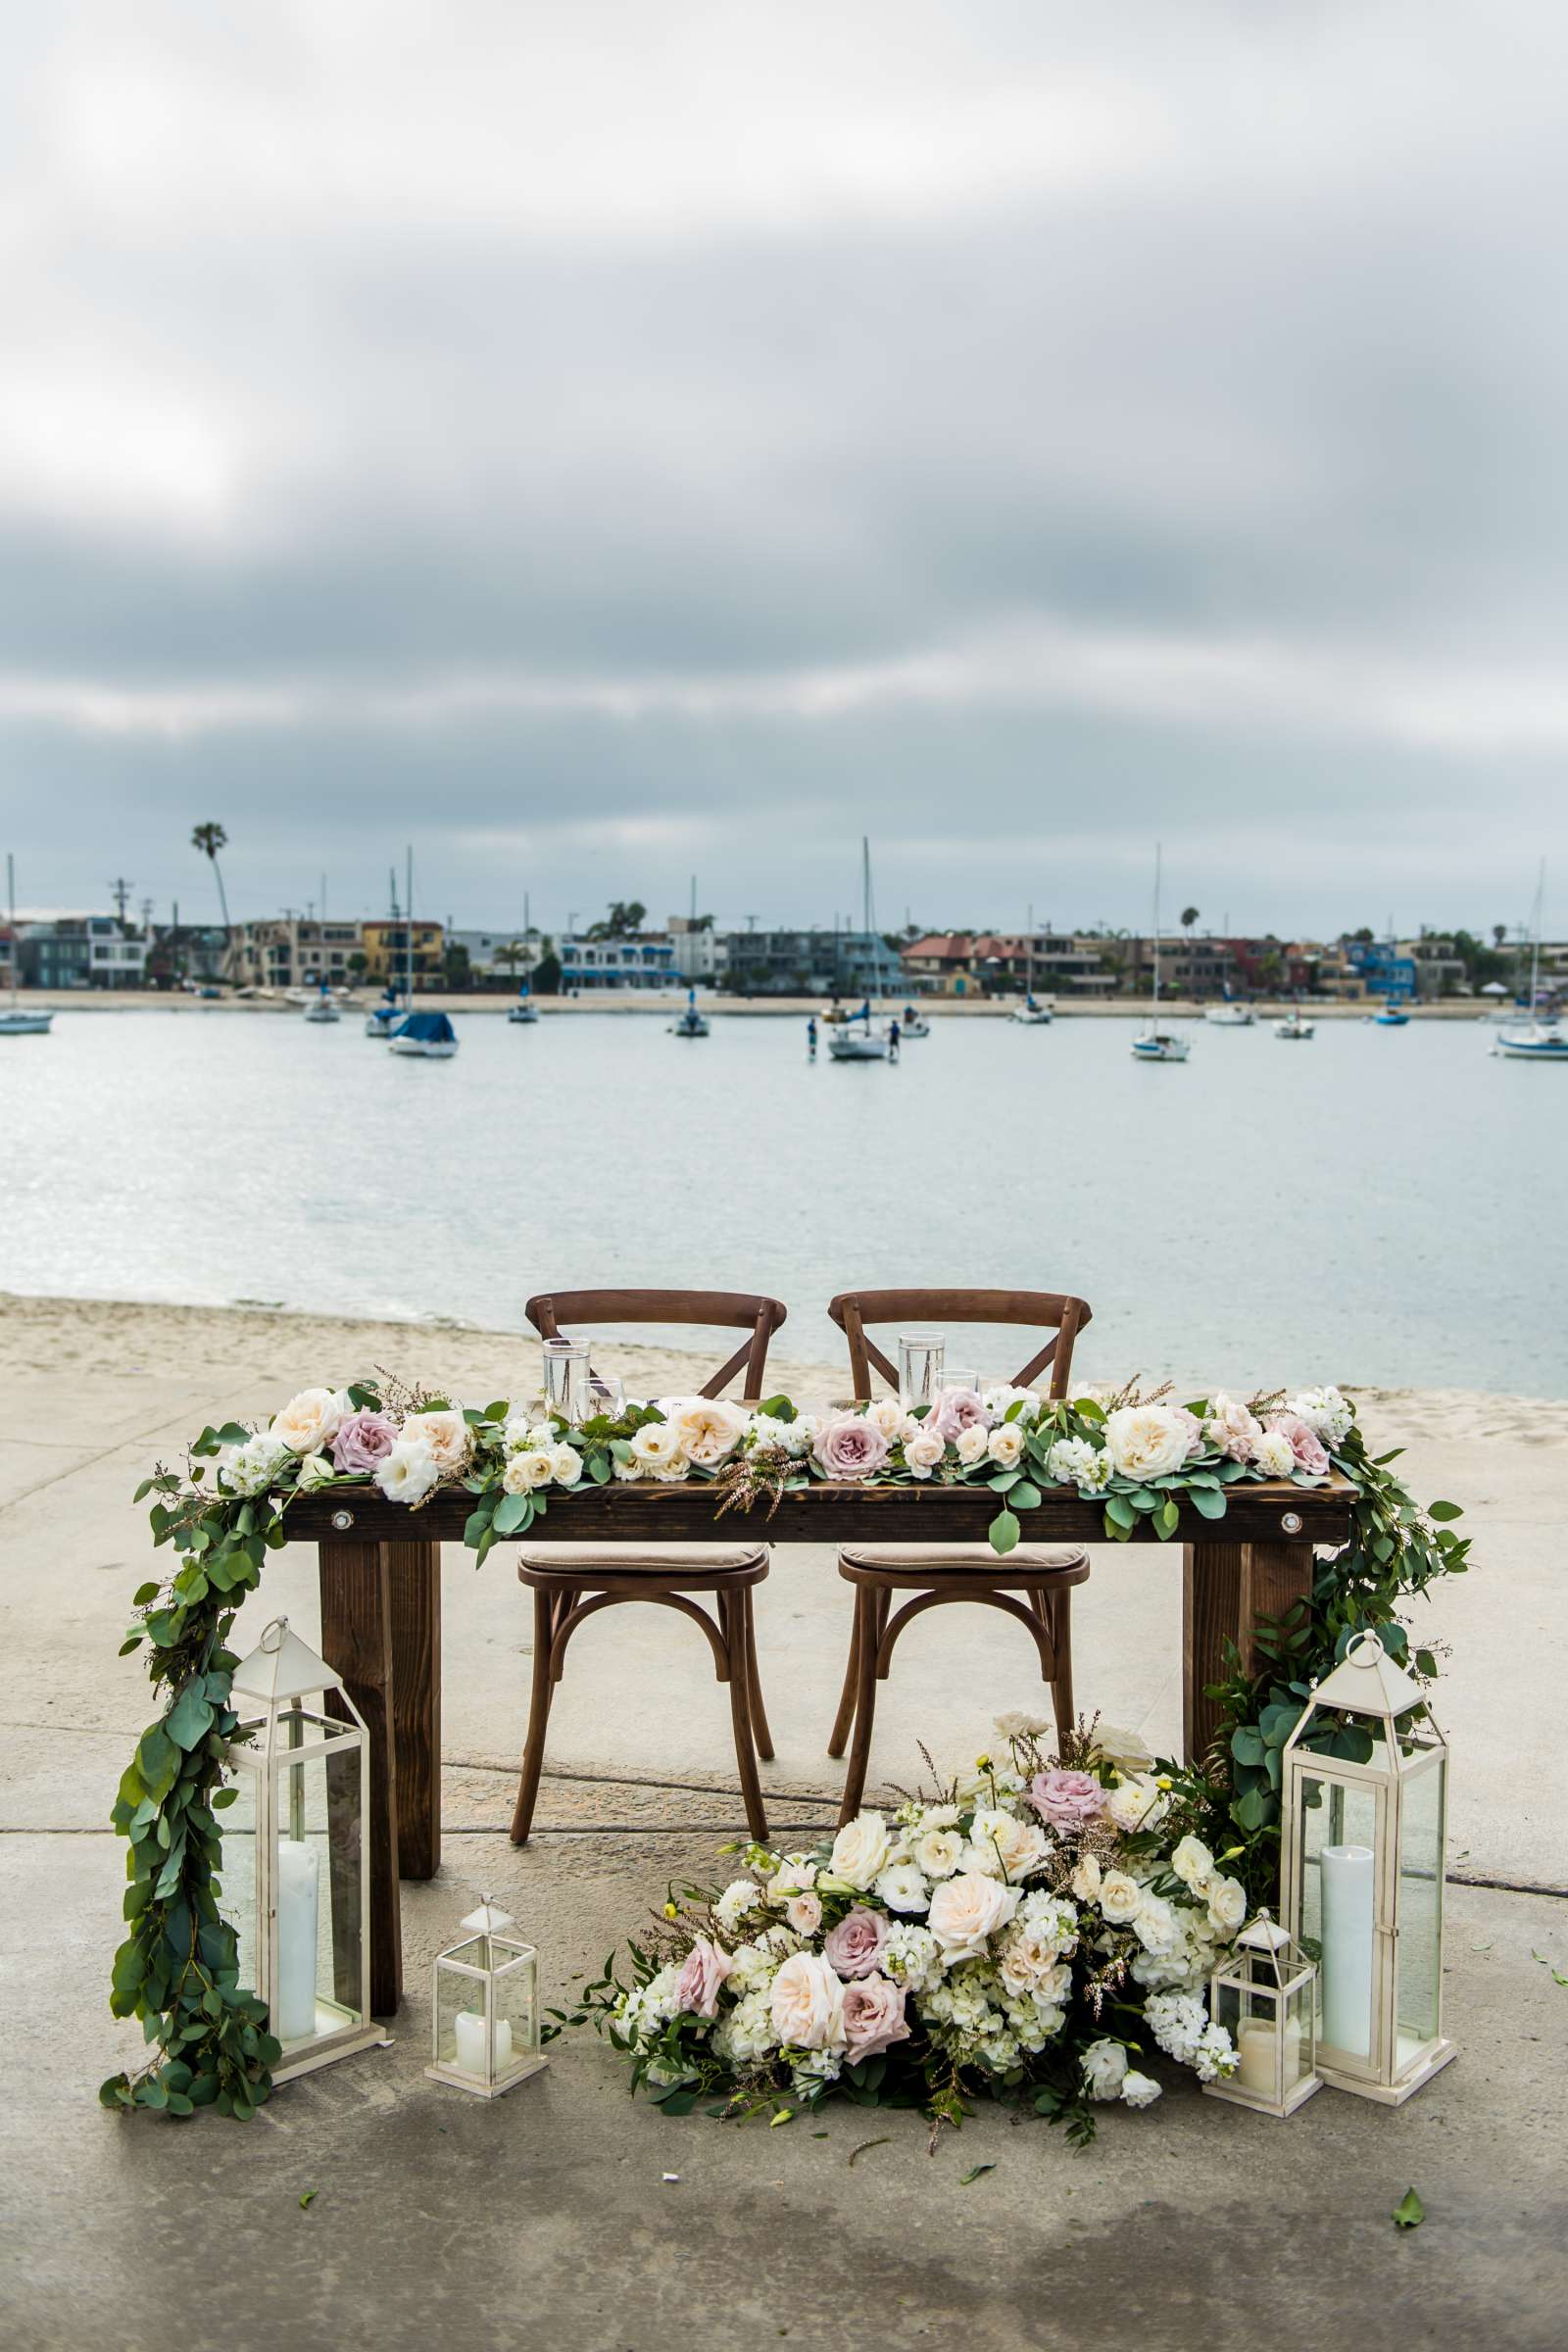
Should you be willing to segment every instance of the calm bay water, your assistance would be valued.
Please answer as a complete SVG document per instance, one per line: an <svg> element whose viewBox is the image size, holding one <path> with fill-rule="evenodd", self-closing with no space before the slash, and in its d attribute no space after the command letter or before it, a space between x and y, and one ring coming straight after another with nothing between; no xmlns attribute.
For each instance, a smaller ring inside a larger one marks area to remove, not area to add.
<svg viewBox="0 0 1568 2352"><path fill-rule="evenodd" d="M1487 1031L1469 1021L1383 1030L1331 1021L1308 1046L1197 1025L1187 1066L1145 1068L1130 1057L1131 1022L1081 1019L1032 1031L987 1020L938 1020L897 1066L808 1064L801 1020L718 1018L708 1042L678 1043L651 1016L570 1015L519 1030L490 1015L461 1020L462 1054L450 1064L405 1061L364 1036L353 1014L333 1029L272 1014L61 1013L51 1039L0 1041L0 1290L215 1304L261 1300L315 1311L517 1325L531 1290L607 1282L765 1289L790 1304L781 1357L841 1356L822 1302L853 1283L991 1283L1080 1292L1095 1308L1077 1361L1091 1375L1154 1370L1188 1380L1318 1379L1568 1395L1568 1266L1560 1209L1568 1135L1568 1079L1487 1055ZM987 1371L1015 1368L1001 1341L976 1350Z"/></svg>

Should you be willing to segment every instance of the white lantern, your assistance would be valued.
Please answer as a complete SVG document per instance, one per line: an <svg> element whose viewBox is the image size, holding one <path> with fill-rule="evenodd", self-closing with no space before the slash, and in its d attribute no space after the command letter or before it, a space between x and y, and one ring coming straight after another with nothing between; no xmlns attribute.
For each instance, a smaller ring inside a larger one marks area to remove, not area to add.
<svg viewBox="0 0 1568 2352"><path fill-rule="evenodd" d="M1318 1965L1317 2070L1324 2082L1391 2105L1402 2103L1455 2054L1442 2032L1443 1906L1446 1854L1446 1743L1428 1713L1420 1687L1388 1654L1375 1633L1363 1632L1314 1691L1284 1749L1282 1844L1287 1925ZM1364 1733L1371 1751L1364 1761L1305 1744L1310 1734L1354 1731Z"/></svg>
<svg viewBox="0 0 1568 2352"><path fill-rule="evenodd" d="M1316 1968L1298 1952L1288 1932L1263 1911L1237 1936L1232 1950L1210 1979L1210 2015L1229 2033L1239 2054L1236 2074L1201 2085L1205 2093L1280 2117L1289 2116L1321 2086L1314 2065Z"/></svg>
<svg viewBox="0 0 1568 2352"><path fill-rule="evenodd" d="M514 1922L485 1895L479 1908L461 1923L469 1936L436 1957L432 2010L432 2062L426 2076L490 2098L504 2093L549 2064L540 2047L537 1955L532 1947L505 1935Z"/></svg>
<svg viewBox="0 0 1568 2352"><path fill-rule="evenodd" d="M268 2006L270 2032L282 2043L282 2059L270 2070L276 2083L371 2045L387 2046L390 2038L369 2017L368 1937L368 1741L366 1729L338 1676L278 1619L267 1627L256 1649L233 1671L230 1703L241 1721L225 1747L224 1763L238 1794L221 1816L223 1909L237 1931L240 1977ZM328 1692L343 1713L325 1711Z"/></svg>

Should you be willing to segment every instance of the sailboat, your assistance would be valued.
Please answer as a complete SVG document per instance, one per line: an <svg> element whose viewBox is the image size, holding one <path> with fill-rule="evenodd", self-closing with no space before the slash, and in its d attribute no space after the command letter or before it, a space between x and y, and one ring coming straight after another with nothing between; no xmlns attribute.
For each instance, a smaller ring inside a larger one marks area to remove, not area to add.
<svg viewBox="0 0 1568 2352"><path fill-rule="evenodd" d="M382 1002L371 1009L365 1022L365 1035L386 1041L405 1017L405 1010L394 987L389 983L385 990Z"/></svg>
<svg viewBox="0 0 1568 2352"><path fill-rule="evenodd" d="M1530 1001L1532 1019L1527 1027L1501 1030L1491 1050L1497 1057L1539 1061L1568 1061L1568 1041L1557 1030L1554 1023L1545 1022L1539 1013L1539 965L1546 860L1542 859L1532 922L1532 948Z"/></svg>
<svg viewBox="0 0 1568 2352"><path fill-rule="evenodd" d="M388 1039L389 1052L404 1057L451 1058L458 1053L459 1039L447 1014L410 1010ZM414 963L413 858L411 846L408 851L405 977L405 1002L412 1007Z"/></svg>
<svg viewBox="0 0 1568 2352"><path fill-rule="evenodd" d="M873 1027L869 995L858 1011L845 1017L829 1028L827 1040L829 1056L834 1062L887 1060L890 1050L886 1029ZM865 934L873 935L871 888L868 839L862 836L862 921ZM876 992L881 994L881 960L879 940L874 953Z"/></svg>
<svg viewBox="0 0 1568 2352"><path fill-rule="evenodd" d="M1277 1038L1289 1041L1309 1041L1315 1034L1315 1023L1304 1018L1298 1006L1295 1006L1289 1013L1274 1024L1274 1033Z"/></svg>
<svg viewBox="0 0 1568 2352"><path fill-rule="evenodd" d="M1053 1008L1036 1001L1033 988L1033 945L1034 935L1033 912L1032 906L1029 913L1029 934L1026 955L1026 993L1022 1004L1013 1007L1008 1017L1013 1022L1020 1025L1043 1026L1052 1024Z"/></svg>
<svg viewBox="0 0 1568 2352"><path fill-rule="evenodd" d="M688 999L686 1006L669 1028L669 1033L676 1037L692 1039L709 1037L710 1030L710 1019L697 1008L695 986L688 990Z"/></svg>
<svg viewBox="0 0 1568 2352"><path fill-rule="evenodd" d="M1170 1031L1161 1030L1158 1023L1160 972L1160 911L1161 847L1156 844L1153 918L1152 1003L1150 1024L1134 1039L1131 1050L1136 1059L1151 1062L1186 1062L1190 1050L1188 1040Z"/></svg>
<svg viewBox="0 0 1568 2352"><path fill-rule="evenodd" d="M11 1036L48 1034L52 1026L53 1011L23 1011L19 1004L18 972L18 945L15 901L14 865L12 855L7 855L9 926L10 1008L0 1012L0 1035Z"/></svg>
<svg viewBox="0 0 1568 2352"><path fill-rule="evenodd" d="M519 1025L533 1025L538 1023L540 1016L537 1004L532 1000L529 981L525 977L519 984L517 1001L510 1008L507 1016L509 1024Z"/></svg>
<svg viewBox="0 0 1568 2352"><path fill-rule="evenodd" d="M319 982L317 997L307 1004L304 1013L304 1021L315 1024L337 1023L341 1017L340 1009L333 1001L326 981L323 977Z"/></svg>
<svg viewBox="0 0 1568 2352"><path fill-rule="evenodd" d="M1228 981L1225 985L1224 1000L1220 1004L1211 1004L1205 1007L1204 1018L1208 1024L1218 1027L1253 1027L1255 1017L1250 1005L1231 997Z"/></svg>
<svg viewBox="0 0 1568 2352"><path fill-rule="evenodd" d="M905 1040L928 1038L931 1033L929 1022L915 1004L906 1002L900 1019L901 1038Z"/></svg>

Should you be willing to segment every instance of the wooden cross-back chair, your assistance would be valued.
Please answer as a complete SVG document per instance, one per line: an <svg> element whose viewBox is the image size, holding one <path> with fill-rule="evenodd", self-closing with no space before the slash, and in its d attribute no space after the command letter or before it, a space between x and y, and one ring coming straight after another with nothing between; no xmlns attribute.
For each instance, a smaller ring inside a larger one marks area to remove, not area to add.
<svg viewBox="0 0 1568 2352"><path fill-rule="evenodd" d="M870 1396L870 1373L873 1366L896 1391L898 1383L897 1367L868 1335L866 1325L928 1323L969 1325L1020 1325L1051 1330L1053 1335L1013 1376L1013 1386L1029 1386L1050 1366L1052 1398L1064 1396L1078 1332L1091 1320L1091 1310L1086 1301L1070 1295L990 1289L878 1289L840 1294L829 1302L829 1315L845 1332L849 1345L854 1395L862 1401Z"/></svg>
<svg viewBox="0 0 1568 2352"><path fill-rule="evenodd" d="M1072 1588L1090 1575L1087 1556L1080 1546L1019 1544L1003 1556L986 1544L858 1544L840 1549L839 1574L855 1588L855 1611L849 1659L828 1753L840 1758L854 1734L840 1818L848 1822L860 1808L870 1757L877 1683L888 1678L895 1644L909 1621L935 1607L956 1601L980 1602L1020 1620L1035 1641L1043 1680L1051 1685L1057 1735L1074 1724L1070 1611ZM1054 1336L1024 1363L1011 1385L1028 1386L1050 1366L1049 1396L1066 1396L1076 1336L1092 1317L1088 1303L1072 1295L967 1288L899 1288L841 1293L827 1309L848 1339L854 1396L868 1399L872 1367L897 1389L897 1367L867 1334L866 1325L1020 1325L1050 1329ZM894 1594L910 1594L894 1610Z"/></svg>
<svg viewBox="0 0 1568 2352"><path fill-rule="evenodd" d="M687 1544L654 1543L519 1544L518 1575L534 1593L534 1636L530 1710L511 1836L519 1844L529 1836L543 1765L549 1712L571 1636L588 1617L631 1600L663 1606L695 1621L710 1642L718 1681L729 1684L735 1750L747 1821L754 1839L766 1840L768 1830L756 1760L774 1755L758 1672L753 1588L768 1574L770 1546L755 1541ZM563 1336L562 1325L687 1324L747 1330L749 1337L698 1393L715 1399L744 1366L743 1397L761 1399L769 1341L787 1315L783 1302L758 1294L606 1289L542 1294L527 1300L526 1315L543 1339ZM692 1594L712 1595L712 1616Z"/></svg>

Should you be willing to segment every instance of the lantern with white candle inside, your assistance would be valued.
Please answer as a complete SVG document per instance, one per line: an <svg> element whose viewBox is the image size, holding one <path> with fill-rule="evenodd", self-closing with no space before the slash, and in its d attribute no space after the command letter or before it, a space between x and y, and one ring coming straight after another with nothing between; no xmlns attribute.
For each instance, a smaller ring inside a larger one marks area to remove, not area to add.
<svg viewBox="0 0 1568 2352"><path fill-rule="evenodd" d="M282 2045L282 2059L270 2069L275 2083L389 2038L369 2018L368 1936L368 1740L366 1727L337 1675L278 1618L266 1628L257 1646L233 1671L230 1703L240 1722L225 1747L224 1766L235 1793L221 1813L223 1909L237 1933L240 1979L268 2005L270 2030Z"/></svg>
<svg viewBox="0 0 1568 2352"><path fill-rule="evenodd" d="M514 1921L485 1894L477 1910L464 1919L465 1939L439 1954L435 1962L432 2012L432 2061L427 2076L488 2097L498 2096L548 2065L540 2046L537 1957L534 1948L507 1935Z"/></svg>
<svg viewBox="0 0 1568 2352"><path fill-rule="evenodd" d="M1283 1752L1282 1851L1288 1927L1318 1965L1317 2071L1325 2082L1390 2104L1402 2103L1455 2054L1442 2032L1443 1898L1445 1873L1447 1748L1417 1685L1370 1631L1355 1635L1340 1663L1317 1685Z"/></svg>
<svg viewBox="0 0 1568 2352"><path fill-rule="evenodd" d="M1280 2117L1289 2116L1321 2085L1314 2068L1315 1968L1265 1910L1242 1930L1210 1984L1210 2015L1231 2035L1239 2059L1234 2075L1202 2084L1205 2093Z"/></svg>

